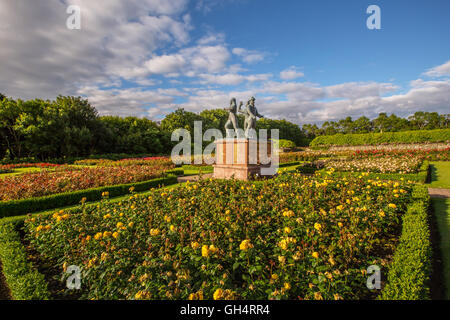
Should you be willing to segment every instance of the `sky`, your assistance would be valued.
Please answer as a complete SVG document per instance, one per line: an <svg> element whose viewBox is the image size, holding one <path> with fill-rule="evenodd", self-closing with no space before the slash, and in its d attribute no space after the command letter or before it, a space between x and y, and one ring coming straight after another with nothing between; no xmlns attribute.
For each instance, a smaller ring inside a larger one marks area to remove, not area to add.
<svg viewBox="0 0 450 320"><path fill-rule="evenodd" d="M416 111L450 113L450 1L446 0L368 0L307 0L12 0L0 0L0 92L13 98L32 99L53 99L60 94L86 97L101 115L137 116L158 120L180 107L192 112L227 107L232 96L244 102L254 95L259 113L274 119L286 119L297 124L320 123L350 116L375 118L381 111L407 117ZM370 4L380 7L381 29L368 29L366 21L372 14L366 12ZM80 7L80 29L69 29L66 22L72 15L66 9L72 4Z"/></svg>

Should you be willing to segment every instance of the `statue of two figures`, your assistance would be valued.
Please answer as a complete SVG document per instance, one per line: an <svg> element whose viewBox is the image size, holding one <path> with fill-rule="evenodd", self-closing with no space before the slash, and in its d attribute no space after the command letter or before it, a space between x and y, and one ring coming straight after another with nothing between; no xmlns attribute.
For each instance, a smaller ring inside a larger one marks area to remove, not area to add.
<svg viewBox="0 0 450 320"><path fill-rule="evenodd" d="M243 102L240 102L238 109L237 105L236 98L232 98L230 102L230 107L225 110L229 111L229 118L225 125L226 134L227 138L231 138L237 136L237 138L242 138L241 130L239 130L237 119L237 111L245 116L244 127L244 134L245 138L250 139L256 139L256 124L257 118L263 118L264 116L260 115L257 110L255 106L255 99L253 96L247 103L245 108L243 111L242 108Z"/></svg>

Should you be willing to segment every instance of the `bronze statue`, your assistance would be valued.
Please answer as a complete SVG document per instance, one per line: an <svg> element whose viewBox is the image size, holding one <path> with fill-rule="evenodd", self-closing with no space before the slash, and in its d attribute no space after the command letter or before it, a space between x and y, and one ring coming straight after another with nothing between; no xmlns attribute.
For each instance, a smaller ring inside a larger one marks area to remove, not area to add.
<svg viewBox="0 0 450 320"><path fill-rule="evenodd" d="M225 110L229 111L229 116L228 120L225 125L225 128L227 137L231 137L233 136L230 130L233 129L236 133L238 132L237 111L237 103L235 98L232 98L230 102L230 107L225 109ZM244 102L240 102L239 109L242 107L243 103Z"/></svg>
<svg viewBox="0 0 450 320"><path fill-rule="evenodd" d="M256 125L257 117L260 118L264 118L264 116L260 114L257 110L255 106L255 98L253 97L247 102L245 110L241 110L242 102L241 104L238 111L243 114L244 114L245 118L244 127L245 135L246 139L250 137L250 130L256 130Z"/></svg>

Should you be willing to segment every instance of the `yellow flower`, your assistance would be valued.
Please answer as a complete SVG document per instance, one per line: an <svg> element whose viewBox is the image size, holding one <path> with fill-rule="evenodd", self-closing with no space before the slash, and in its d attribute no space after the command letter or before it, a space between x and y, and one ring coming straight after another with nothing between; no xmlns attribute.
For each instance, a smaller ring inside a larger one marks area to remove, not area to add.
<svg viewBox="0 0 450 320"><path fill-rule="evenodd" d="M341 229L343 226L344 225L340 222L338 222L338 225Z"/></svg>
<svg viewBox="0 0 450 320"><path fill-rule="evenodd" d="M291 217L294 216L294 212L291 210L286 210L283 212L283 216L287 217Z"/></svg>
<svg viewBox="0 0 450 320"><path fill-rule="evenodd" d="M338 211L339 210L343 210L344 206L343 208L343 205L340 205L336 207Z"/></svg>
<svg viewBox="0 0 450 320"><path fill-rule="evenodd" d="M278 279L278 275L274 273L274 275L273 273L271 277L272 279L273 280L277 280Z"/></svg>
<svg viewBox="0 0 450 320"><path fill-rule="evenodd" d="M174 225L171 225L169 228L171 232L174 232L176 229Z"/></svg>
<svg viewBox="0 0 450 320"><path fill-rule="evenodd" d="M322 227L320 223L315 223L314 226L315 229L319 231L320 231Z"/></svg>
<svg viewBox="0 0 450 320"><path fill-rule="evenodd" d="M382 210L380 210L379 215L381 218L385 217L385 212Z"/></svg>
<svg viewBox="0 0 450 320"><path fill-rule="evenodd" d="M199 243L197 242L193 242L192 241L191 246L195 251L199 246Z"/></svg>
<svg viewBox="0 0 450 320"><path fill-rule="evenodd" d="M279 243L279 247L283 249L284 250L286 250L288 246L288 245L287 241L283 239L283 241L282 239Z"/></svg>
<svg viewBox="0 0 450 320"><path fill-rule="evenodd" d="M394 204L392 203L391 203L387 206L390 208L394 208L394 209L398 207Z"/></svg>
<svg viewBox="0 0 450 320"><path fill-rule="evenodd" d="M209 251L212 253L214 253L218 251L218 250L214 245L210 245L209 247Z"/></svg>
<svg viewBox="0 0 450 320"><path fill-rule="evenodd" d="M131 221L128 225L130 228L133 227L134 223L132 222Z"/></svg>
<svg viewBox="0 0 450 320"><path fill-rule="evenodd" d="M279 256L278 259L281 264L284 264L286 261L286 257L284 256Z"/></svg>
<svg viewBox="0 0 450 320"><path fill-rule="evenodd" d="M94 237L95 240L100 240L102 238L103 234L100 232L101 233L97 233Z"/></svg>
<svg viewBox="0 0 450 320"><path fill-rule="evenodd" d="M289 227L285 227L284 230L285 233L287 234L291 233L291 228Z"/></svg>
<svg viewBox="0 0 450 320"><path fill-rule="evenodd" d="M103 236L104 238L109 237L113 234L112 233L108 231L105 231L103 234Z"/></svg>
<svg viewBox="0 0 450 320"><path fill-rule="evenodd" d="M218 300L222 298L223 296L223 290L220 288L218 289L214 292L213 297L214 300Z"/></svg>
<svg viewBox="0 0 450 320"><path fill-rule="evenodd" d="M159 233L159 229L151 229L150 231L150 235L153 236L157 236Z"/></svg>
<svg viewBox="0 0 450 320"><path fill-rule="evenodd" d="M253 246L250 241L250 240L246 239L248 240L243 240L240 245L240 250L244 251L248 250L248 249L253 247Z"/></svg>
<svg viewBox="0 0 450 320"><path fill-rule="evenodd" d="M202 248L202 256L204 257L208 257L209 255L209 250L208 245L203 245Z"/></svg>
<svg viewBox="0 0 450 320"><path fill-rule="evenodd" d="M320 292L315 292L314 295L314 299L317 300L323 300L323 298Z"/></svg>
<svg viewBox="0 0 450 320"><path fill-rule="evenodd" d="M114 232L112 235L113 237L117 239L119 237L119 233L118 232Z"/></svg>
<svg viewBox="0 0 450 320"><path fill-rule="evenodd" d="M286 290L290 290L291 288L291 287L290 283L286 283L288 282L284 283L284 287Z"/></svg>
<svg viewBox="0 0 450 320"><path fill-rule="evenodd" d="M317 259L318 257L319 259L319 253L318 252L314 252L313 251L312 256Z"/></svg>
<svg viewBox="0 0 450 320"><path fill-rule="evenodd" d="M116 226L118 228L124 227L123 226L124 224L122 222L118 222Z"/></svg>

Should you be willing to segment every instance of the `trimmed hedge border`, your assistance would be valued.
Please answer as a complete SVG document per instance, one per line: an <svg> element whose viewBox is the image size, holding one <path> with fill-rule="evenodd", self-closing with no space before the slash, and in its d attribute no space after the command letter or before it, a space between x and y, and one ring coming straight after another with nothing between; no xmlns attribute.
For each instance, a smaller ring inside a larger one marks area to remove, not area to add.
<svg viewBox="0 0 450 320"><path fill-rule="evenodd" d="M349 146L370 145L398 143L412 143L435 142L444 142L450 140L450 129L438 129L434 130L419 130L395 132L374 133L356 134L339 134L327 136L317 136L310 144L311 147L326 146Z"/></svg>
<svg viewBox="0 0 450 320"><path fill-rule="evenodd" d="M57 194L43 197L9 201L4 202L0 202L0 218L20 215L30 213L73 205L80 203L81 199L85 197L87 201L96 201L102 199L102 192L109 192L109 197L115 197L127 194L130 188L134 187L136 192L145 191L151 188L160 186L161 185L169 185L177 183L177 176L172 173L179 173L181 170L172 170L168 176L147 181L135 183L102 187Z"/></svg>
<svg viewBox="0 0 450 320"><path fill-rule="evenodd" d="M380 300L419 300L430 299L430 285L432 269L432 247L430 237L430 228L428 222L428 211L430 200L428 193L427 187L422 185L417 185L413 190L413 197L415 201L409 205L406 213L403 217L402 233L387 275L387 283L381 294Z"/></svg>
<svg viewBox="0 0 450 320"><path fill-rule="evenodd" d="M14 224L8 224L4 225L0 225L0 259L2 263L3 272L13 300L46 300L50 299L50 295L45 278L28 260L26 250L20 239L20 235L15 229Z"/></svg>

